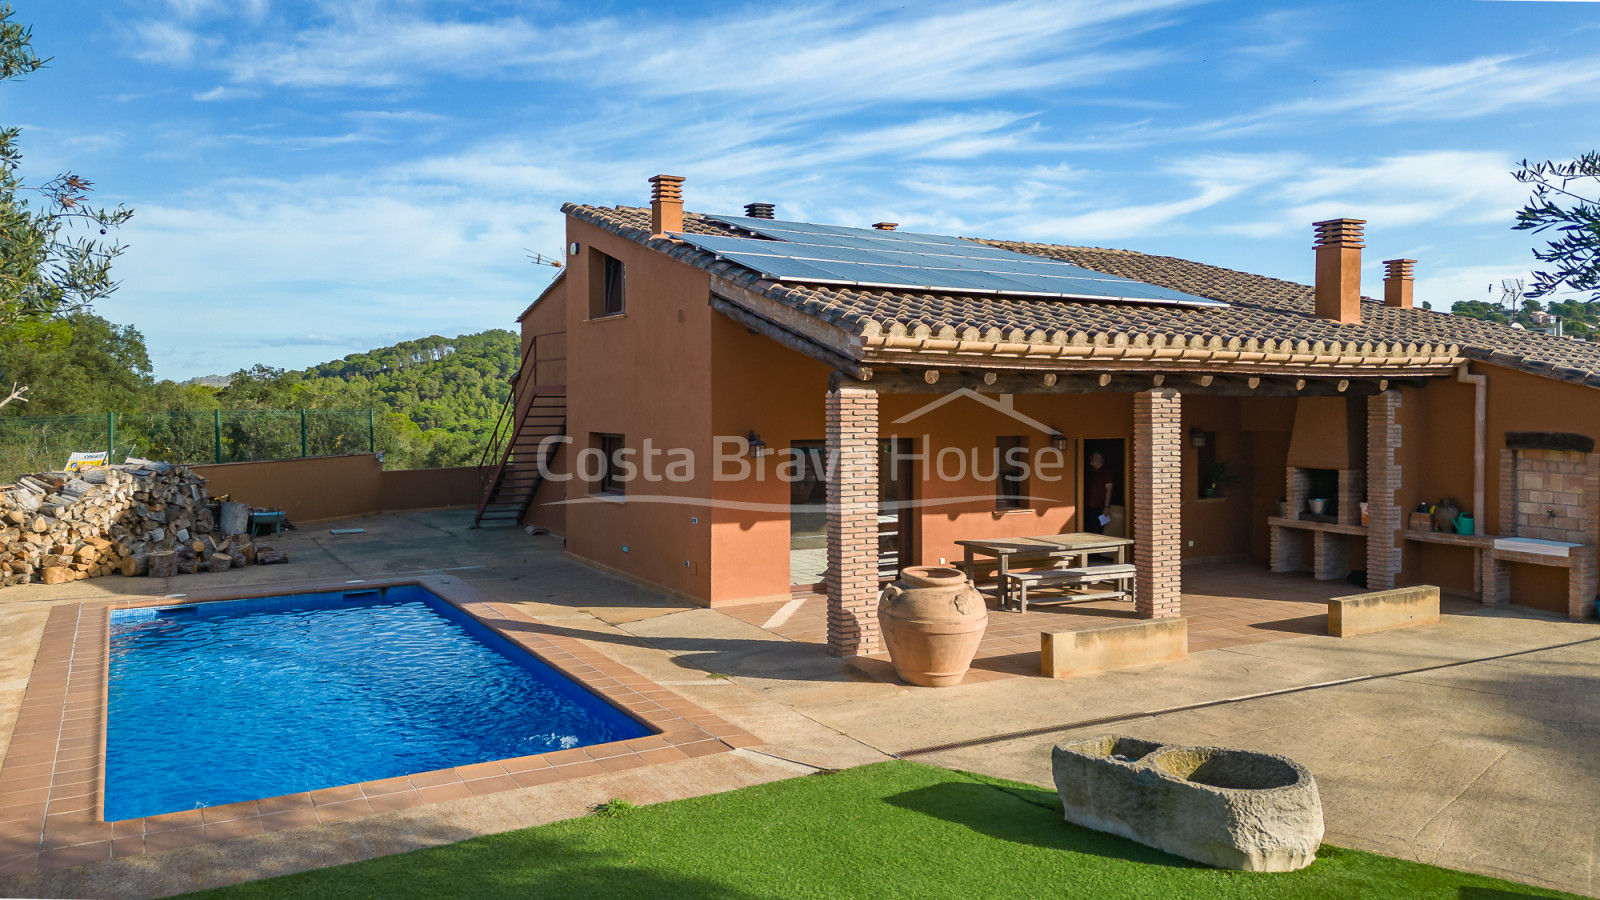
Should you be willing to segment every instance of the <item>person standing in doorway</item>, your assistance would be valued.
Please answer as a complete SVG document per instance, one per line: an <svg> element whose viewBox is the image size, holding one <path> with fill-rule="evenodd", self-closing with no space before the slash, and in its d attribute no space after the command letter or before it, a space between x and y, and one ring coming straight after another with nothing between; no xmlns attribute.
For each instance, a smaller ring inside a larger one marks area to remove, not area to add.
<svg viewBox="0 0 1600 900"><path fill-rule="evenodd" d="M1088 461L1089 470L1085 479L1085 495L1084 499L1085 523L1088 531L1097 534L1104 534L1106 526L1109 522L1109 508L1112 504L1115 487L1115 475L1105 464L1105 460L1101 452L1091 452Z"/></svg>

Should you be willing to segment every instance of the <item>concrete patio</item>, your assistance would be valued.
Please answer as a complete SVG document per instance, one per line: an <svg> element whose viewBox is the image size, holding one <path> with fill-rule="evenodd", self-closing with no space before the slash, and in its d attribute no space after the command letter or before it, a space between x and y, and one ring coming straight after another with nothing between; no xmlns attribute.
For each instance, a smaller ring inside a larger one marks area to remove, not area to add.
<svg viewBox="0 0 1600 900"><path fill-rule="evenodd" d="M1186 565L1182 601L1191 653L1327 634L1327 601L1362 591L1344 582L1317 581L1308 574L1275 574L1256 563L1231 561ZM1010 677L1039 677L1040 632L1139 619L1131 602L1114 600L1082 601L1030 608L1026 613L998 609L993 588L986 588L990 610L989 624L965 683L973 684ZM826 596L808 592L795 594L791 599L727 607L722 612L789 640L827 648ZM855 667L880 680L897 681L885 651L854 659ZM1447 597L1441 601L1445 612L1476 613L1480 607Z"/></svg>
<svg viewBox="0 0 1600 900"><path fill-rule="evenodd" d="M469 529L470 513L453 511L377 517L308 526L278 542L293 554L290 566L181 577L169 583L113 578L0 593L0 754L8 741L44 622L53 606L132 593L166 594L227 585L433 572L461 579L562 636L574 638L764 740L758 747L553 785L547 785L0 881L4 896L154 896L391 853L572 816L611 796L653 802L877 760L891 754L1048 785L1048 746L1071 736L1111 730L1192 744L1217 743L1288 754L1310 767L1321 786L1331 843L1593 894L1600 779L1589 764L1600 736L1600 634L1592 623L1572 623L1530 612L1452 606L1438 626L1341 640L1318 633L1306 621L1322 605L1315 592L1349 593L1350 587L1298 580L1303 591L1263 591L1280 580L1217 582L1193 568L1186 572L1185 614L1215 623L1216 646L1203 650L1197 638L1185 663L1058 682L989 669L997 677L939 691L871 678L806 637L818 610L814 600L715 610L695 608L565 559L559 537L530 537L517 529ZM1049 608L993 615L995 658L1022 659L1032 618L1064 615ZM1222 643L1227 628L1266 638ZM1242 610L1246 624L1227 624L1227 610ZM331 528L367 528L367 534L330 535Z"/></svg>

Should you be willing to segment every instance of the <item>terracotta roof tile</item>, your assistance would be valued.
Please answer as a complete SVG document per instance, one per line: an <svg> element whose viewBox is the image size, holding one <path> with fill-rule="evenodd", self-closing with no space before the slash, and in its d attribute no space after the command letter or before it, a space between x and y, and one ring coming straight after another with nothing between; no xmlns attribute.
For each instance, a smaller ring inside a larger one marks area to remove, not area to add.
<svg viewBox="0 0 1600 900"><path fill-rule="evenodd" d="M1120 250L983 239L975 241L1017 252L1058 259L1094 270L1229 303L1228 308L1203 308L854 289L771 283L748 269L681 242L651 237L649 209L566 204L564 212L756 290L803 313L857 336L898 335L1023 343L1091 343L1141 340L1229 346L1230 342L1367 345L1367 353L1388 348L1448 348L1452 354L1600 387L1600 344L1546 335L1435 311L1391 308L1370 300L1363 301L1361 324L1343 324L1315 317L1312 287L1182 259ZM703 216L685 212L685 230L692 233L727 234L732 230Z"/></svg>

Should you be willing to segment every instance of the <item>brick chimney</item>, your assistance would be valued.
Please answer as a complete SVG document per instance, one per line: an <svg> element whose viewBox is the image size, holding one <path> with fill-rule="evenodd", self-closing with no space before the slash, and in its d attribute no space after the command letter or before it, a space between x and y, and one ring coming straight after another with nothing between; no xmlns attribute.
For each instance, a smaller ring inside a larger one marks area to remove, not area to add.
<svg viewBox="0 0 1600 900"><path fill-rule="evenodd" d="M897 229L899 223L889 222L880 222L872 224L871 228L882 231L893 231Z"/></svg>
<svg viewBox="0 0 1600 900"><path fill-rule="evenodd" d="M1409 309L1413 307L1413 288L1415 259L1393 259L1384 261L1386 272L1384 283L1384 302L1386 306Z"/></svg>
<svg viewBox="0 0 1600 900"><path fill-rule="evenodd" d="M771 220L775 218L775 206L770 203L750 203L745 205L746 217L753 218Z"/></svg>
<svg viewBox="0 0 1600 900"><path fill-rule="evenodd" d="M652 184L652 235L660 235L669 232L681 232L683 228L682 184L685 179L680 176L672 176L661 174L648 179Z"/></svg>
<svg viewBox="0 0 1600 900"><path fill-rule="evenodd" d="M1360 272L1364 220L1350 219L1336 219L1314 223L1317 232L1315 272L1315 303L1317 317L1344 323L1357 323L1361 322L1360 299Z"/></svg>

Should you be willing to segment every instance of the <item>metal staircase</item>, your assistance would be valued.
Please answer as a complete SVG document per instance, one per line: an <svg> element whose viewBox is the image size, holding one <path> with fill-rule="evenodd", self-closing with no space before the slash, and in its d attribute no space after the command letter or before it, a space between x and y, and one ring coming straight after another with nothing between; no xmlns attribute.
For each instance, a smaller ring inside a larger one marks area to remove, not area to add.
<svg viewBox="0 0 1600 900"><path fill-rule="evenodd" d="M546 438L565 434L567 406L565 385L531 385L517 389L527 378L537 380L538 354L530 348L513 383L513 390L503 406L492 437L480 459L480 497L474 524L493 522L518 523L529 507L559 443L543 444Z"/></svg>

